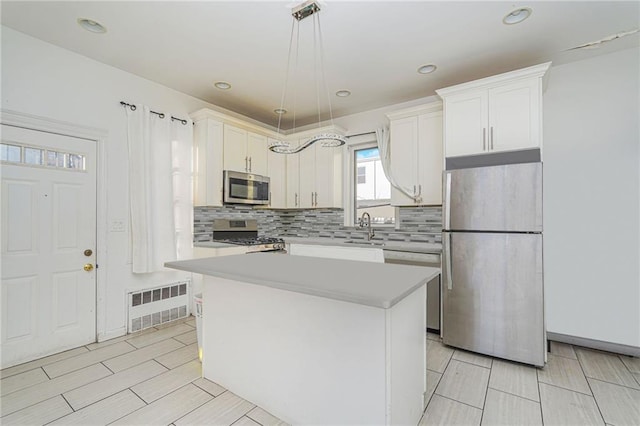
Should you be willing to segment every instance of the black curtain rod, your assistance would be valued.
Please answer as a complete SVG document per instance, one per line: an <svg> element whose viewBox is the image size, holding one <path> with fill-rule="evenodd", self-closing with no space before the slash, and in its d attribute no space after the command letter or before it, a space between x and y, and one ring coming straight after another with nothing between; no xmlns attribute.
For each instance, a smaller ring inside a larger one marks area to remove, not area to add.
<svg viewBox="0 0 640 426"><path fill-rule="evenodd" d="M129 107L134 112L137 108L135 105L127 103L121 100L120 104L125 107ZM171 120L174 121L178 121L182 123L184 125L186 125L188 121L184 119L176 118L178 117L171 116ZM153 114L154 114L158 115L161 119L165 118L165 114L154 111L149 111Z"/></svg>

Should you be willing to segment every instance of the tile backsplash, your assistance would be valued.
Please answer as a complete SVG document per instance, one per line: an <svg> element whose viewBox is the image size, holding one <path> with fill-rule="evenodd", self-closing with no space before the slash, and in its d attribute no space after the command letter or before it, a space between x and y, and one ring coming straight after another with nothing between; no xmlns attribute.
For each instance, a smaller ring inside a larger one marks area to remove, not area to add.
<svg viewBox="0 0 640 426"><path fill-rule="evenodd" d="M344 227L344 211L340 209L275 210L267 209L256 209L246 206L230 206L216 207L196 206L194 210L194 242L212 241L212 228L213 220L221 218L244 219L257 219L259 235L264 236L289 237L329 238L364 238L366 230L356 227ZM399 212L399 227L383 227L375 229L377 239L396 241L407 241L437 243L441 243L441 206L432 206L430 207L400 207Z"/></svg>

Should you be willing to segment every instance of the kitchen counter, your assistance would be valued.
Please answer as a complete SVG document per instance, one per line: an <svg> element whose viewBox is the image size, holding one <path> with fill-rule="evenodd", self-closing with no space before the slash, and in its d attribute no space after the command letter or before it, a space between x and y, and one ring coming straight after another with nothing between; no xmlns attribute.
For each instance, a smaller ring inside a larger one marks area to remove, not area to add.
<svg viewBox="0 0 640 426"><path fill-rule="evenodd" d="M247 255L237 255L190 260L167 262L166 267L200 274L256 284L275 288L381 308L390 308L418 287L436 277L440 272L439 268L418 267L377 263L298 256L292 256L270 253L254 253Z"/></svg>
<svg viewBox="0 0 640 426"><path fill-rule="evenodd" d="M439 274L439 268L422 267L267 253L253 253L165 263L166 267L203 274L202 363L203 376L272 413L289 424L373 424L380 425L417 424L424 409L426 388L426 282Z"/></svg>
<svg viewBox="0 0 640 426"><path fill-rule="evenodd" d="M377 247L387 251L399 251L415 253L441 254L442 250L442 245L438 243L407 242L403 241L379 240L374 238L374 242L385 243L382 245L371 245L355 243L344 242L351 239L316 238L296 237L283 237L286 243L321 245L333 245L355 247ZM363 239L362 243L367 243Z"/></svg>

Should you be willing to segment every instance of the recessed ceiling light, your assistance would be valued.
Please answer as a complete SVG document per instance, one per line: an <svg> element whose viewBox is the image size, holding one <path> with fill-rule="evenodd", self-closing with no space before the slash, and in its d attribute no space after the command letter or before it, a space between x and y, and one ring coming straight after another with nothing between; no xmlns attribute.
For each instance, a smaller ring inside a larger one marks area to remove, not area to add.
<svg viewBox="0 0 640 426"><path fill-rule="evenodd" d="M520 23L526 19L531 15L532 11L530 8L521 8L514 10L508 14L503 18L503 23L509 25Z"/></svg>
<svg viewBox="0 0 640 426"><path fill-rule="evenodd" d="M424 65L418 68L418 73L423 74L428 74L434 72L437 68L436 66L432 64L427 64L429 65Z"/></svg>
<svg viewBox="0 0 640 426"><path fill-rule="evenodd" d="M286 114L287 112L287 110L282 108L276 108L278 109L274 109L274 113L278 114L279 115Z"/></svg>
<svg viewBox="0 0 640 426"><path fill-rule="evenodd" d="M350 96L351 92L348 90L340 90L336 92L336 96L341 97L346 97Z"/></svg>
<svg viewBox="0 0 640 426"><path fill-rule="evenodd" d="M227 90L231 88L231 84L228 83L223 81L217 81L219 82L215 82L214 85L215 87L221 90Z"/></svg>
<svg viewBox="0 0 640 426"><path fill-rule="evenodd" d="M82 18L78 18L77 21L80 26L86 30L95 33L106 33L107 29L102 25L98 22L90 19Z"/></svg>

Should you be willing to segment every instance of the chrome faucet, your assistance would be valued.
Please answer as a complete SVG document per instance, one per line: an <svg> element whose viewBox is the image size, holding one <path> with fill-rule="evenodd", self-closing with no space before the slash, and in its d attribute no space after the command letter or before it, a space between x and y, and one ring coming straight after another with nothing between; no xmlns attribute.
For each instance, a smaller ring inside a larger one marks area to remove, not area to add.
<svg viewBox="0 0 640 426"><path fill-rule="evenodd" d="M364 212L359 220L359 226L362 227L367 227L368 231L367 237L367 241L371 241L371 240L375 235L375 233L371 226L371 218L369 213L368 212ZM365 223L365 219L366 217L366 221Z"/></svg>

